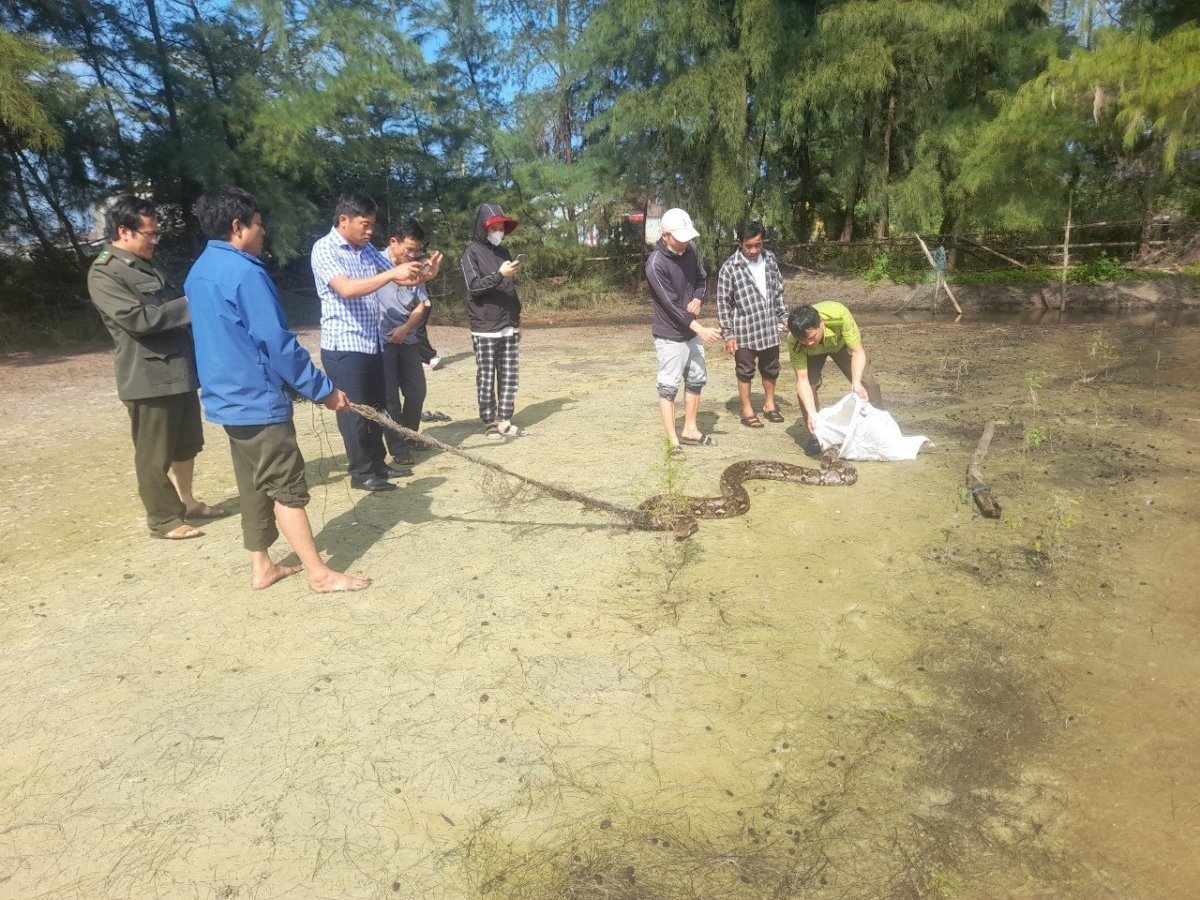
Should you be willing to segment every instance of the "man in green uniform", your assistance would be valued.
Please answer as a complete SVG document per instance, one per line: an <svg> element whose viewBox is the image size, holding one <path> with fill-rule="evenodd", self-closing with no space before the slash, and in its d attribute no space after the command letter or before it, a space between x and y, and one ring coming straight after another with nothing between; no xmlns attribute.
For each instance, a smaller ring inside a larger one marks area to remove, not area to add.
<svg viewBox="0 0 1200 900"><path fill-rule="evenodd" d="M817 392L822 382L822 369L830 356L850 382L852 392L881 409L881 393L870 366L858 326L847 307L835 301L825 301L797 307L789 313L787 345L790 361L796 373L796 392L805 414L808 432L815 432L817 411L821 410ZM815 437L810 437L806 452L820 454L820 449Z"/></svg>
<svg viewBox="0 0 1200 900"><path fill-rule="evenodd" d="M155 207L150 201L130 195L119 198L106 215L107 244L91 266L88 277L89 296L116 344L116 378L119 398L124 402L130 416L139 494L147 513L147 524L153 536L176 540L197 537L204 533L184 521L222 516L225 512L196 500L192 492L194 458L204 445L188 305L182 291L151 263L160 236Z"/></svg>

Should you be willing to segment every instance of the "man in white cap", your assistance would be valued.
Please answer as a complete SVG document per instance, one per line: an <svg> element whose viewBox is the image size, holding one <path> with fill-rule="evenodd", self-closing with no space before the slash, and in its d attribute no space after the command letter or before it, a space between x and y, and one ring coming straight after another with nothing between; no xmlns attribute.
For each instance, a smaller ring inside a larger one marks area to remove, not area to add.
<svg viewBox="0 0 1200 900"><path fill-rule="evenodd" d="M696 422L700 397L707 375L703 345L721 342L720 330L702 325L698 320L706 290L707 275L694 242L698 235L690 217L683 209L672 208L661 219L661 237L646 264L647 280L653 300L653 334L658 362L657 387L660 413L672 454L681 455L680 445L716 446L713 438L700 432ZM682 432L676 433L675 402L681 377L685 386L684 421Z"/></svg>

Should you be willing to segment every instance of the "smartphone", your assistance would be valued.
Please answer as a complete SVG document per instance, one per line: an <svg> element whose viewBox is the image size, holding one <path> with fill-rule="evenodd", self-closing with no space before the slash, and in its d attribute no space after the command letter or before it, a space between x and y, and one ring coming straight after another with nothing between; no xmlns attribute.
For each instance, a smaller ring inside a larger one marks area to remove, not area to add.
<svg viewBox="0 0 1200 900"><path fill-rule="evenodd" d="M433 267L433 263L431 259L427 258L421 261L422 263L421 267L419 271L421 275L429 274Z"/></svg>
<svg viewBox="0 0 1200 900"><path fill-rule="evenodd" d="M523 264L526 258L526 254L522 253L516 256L513 262L517 264Z"/></svg>

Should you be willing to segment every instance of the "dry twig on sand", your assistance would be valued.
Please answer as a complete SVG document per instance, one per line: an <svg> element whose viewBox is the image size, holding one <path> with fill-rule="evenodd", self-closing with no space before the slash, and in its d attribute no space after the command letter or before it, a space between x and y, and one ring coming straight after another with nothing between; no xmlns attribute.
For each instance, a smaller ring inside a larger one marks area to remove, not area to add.
<svg viewBox="0 0 1200 900"><path fill-rule="evenodd" d="M988 452L995 428L995 422L988 422L977 445L966 472L966 483L968 494L974 501L982 515L987 518L997 519L1001 517L1001 506L993 497L991 488L984 480L982 473L982 463Z"/></svg>

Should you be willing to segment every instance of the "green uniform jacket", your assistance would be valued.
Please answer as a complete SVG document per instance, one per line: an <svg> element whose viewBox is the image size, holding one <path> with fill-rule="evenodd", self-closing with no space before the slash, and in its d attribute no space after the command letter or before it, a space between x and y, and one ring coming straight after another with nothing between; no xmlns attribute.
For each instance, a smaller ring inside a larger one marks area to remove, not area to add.
<svg viewBox="0 0 1200 900"><path fill-rule="evenodd" d="M150 263L124 250L107 245L88 270L88 292L116 346L116 376L118 395L123 401L167 396L196 390L198 386L188 304L181 289L171 284L165 275Z"/></svg>

